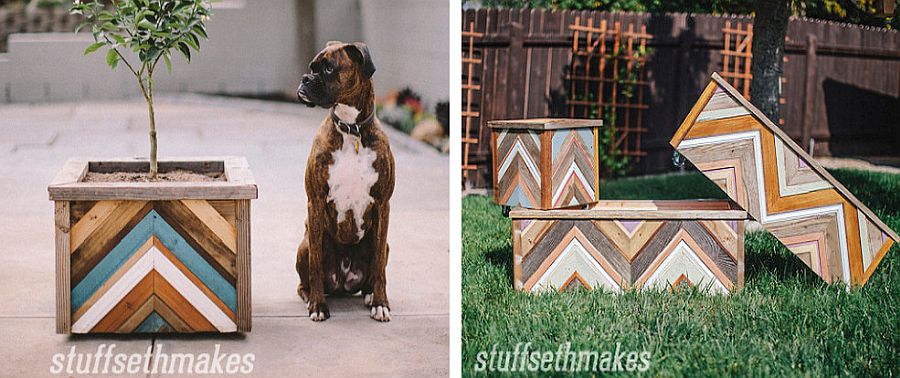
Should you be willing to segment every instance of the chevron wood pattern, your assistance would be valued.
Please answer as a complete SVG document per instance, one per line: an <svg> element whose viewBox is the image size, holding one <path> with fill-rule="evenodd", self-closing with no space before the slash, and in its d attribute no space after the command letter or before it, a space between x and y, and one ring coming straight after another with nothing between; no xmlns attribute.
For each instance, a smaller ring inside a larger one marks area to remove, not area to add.
<svg viewBox="0 0 900 378"><path fill-rule="evenodd" d="M696 286L709 292L728 293L743 286L743 226L746 212L734 210L727 201L677 201L661 203L650 201L600 201L589 210L573 211L553 210L539 211L514 210L509 214L513 221L514 277L516 288L524 291L566 290L573 287L598 288L614 292L630 289L643 290L671 289L677 286ZM618 217L623 210L629 213L628 220Z"/></svg>
<svg viewBox="0 0 900 378"><path fill-rule="evenodd" d="M70 236L71 332L76 333L190 332L238 332L236 275L237 245L238 240L235 213L236 201L177 200L169 201L110 201L72 202L72 208L80 209L72 214Z"/></svg>
<svg viewBox="0 0 900 378"><path fill-rule="evenodd" d="M179 170L222 175L225 180L210 182L88 182L83 179L88 172L147 172L150 164L145 160L130 159L91 160L79 158L71 158L48 186L49 197L55 204L56 262L56 333L250 332L251 328L250 257L250 200L257 198L257 188L246 159L239 157L200 157L159 161L159 172Z"/></svg>
<svg viewBox="0 0 900 378"><path fill-rule="evenodd" d="M575 207L597 202L599 185L598 156L595 149L600 121L588 120L546 119L499 121L491 122L494 167L495 201L505 206L539 209L547 209Z"/></svg>
<svg viewBox="0 0 900 378"><path fill-rule="evenodd" d="M893 243L899 240L898 236L789 137L715 73L712 80L672 139L671 144L754 218L823 279L828 282L842 282L848 285L864 285Z"/></svg>

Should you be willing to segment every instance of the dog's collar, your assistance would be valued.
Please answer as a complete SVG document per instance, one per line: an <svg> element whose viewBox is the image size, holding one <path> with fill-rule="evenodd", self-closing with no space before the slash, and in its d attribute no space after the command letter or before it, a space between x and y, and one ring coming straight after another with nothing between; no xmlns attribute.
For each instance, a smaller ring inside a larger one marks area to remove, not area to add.
<svg viewBox="0 0 900 378"><path fill-rule="evenodd" d="M374 109L367 118L359 122L353 123L348 123L341 120L334 111L334 108L332 108L331 113L331 117L333 121L339 132L355 136L357 138L361 137L360 133L360 129L371 124L373 122L375 115Z"/></svg>

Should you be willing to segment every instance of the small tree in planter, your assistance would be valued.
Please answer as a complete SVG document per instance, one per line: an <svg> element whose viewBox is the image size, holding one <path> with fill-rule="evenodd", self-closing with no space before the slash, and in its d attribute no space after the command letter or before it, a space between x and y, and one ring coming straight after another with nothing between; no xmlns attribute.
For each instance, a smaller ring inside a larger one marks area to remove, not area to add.
<svg viewBox="0 0 900 378"><path fill-rule="evenodd" d="M178 51L190 60L191 50L198 51L200 38L206 38L204 21L209 15L209 3L199 0L120 0L107 7L96 1L74 3L72 12L84 14L96 41L86 49L85 54L107 47L107 64L114 68L121 62L134 74L149 110L151 146L150 160L113 159L93 160L74 158L69 160L48 188L50 200L55 201L57 333L210 332L249 332L251 327L250 286L250 200L257 198L257 188L245 158L239 157L201 158L157 161L153 90L153 75L161 59L170 67L172 51ZM145 175L149 170L151 178L160 172L160 179L129 181L116 174ZM113 180L90 180L91 175L109 174ZM175 171L187 171L193 175L169 174ZM201 180L187 179L198 176L207 176ZM169 173L168 181L161 179Z"/></svg>
<svg viewBox="0 0 900 378"><path fill-rule="evenodd" d="M172 66L171 60L173 51L178 51L190 62L192 49L199 52L200 38L207 39L205 23L210 14L209 3L205 0L125 0L113 1L111 10L107 9L102 1L76 1L71 8L71 13L83 15L85 20L79 27L90 26L95 42L86 48L85 56L107 46L106 63L114 70L120 62L124 63L136 79L148 107L150 131L150 178L155 179L158 173L157 152L157 136L153 98L153 76L160 60L164 60L170 74ZM141 65L133 65L121 51L130 51L136 54Z"/></svg>

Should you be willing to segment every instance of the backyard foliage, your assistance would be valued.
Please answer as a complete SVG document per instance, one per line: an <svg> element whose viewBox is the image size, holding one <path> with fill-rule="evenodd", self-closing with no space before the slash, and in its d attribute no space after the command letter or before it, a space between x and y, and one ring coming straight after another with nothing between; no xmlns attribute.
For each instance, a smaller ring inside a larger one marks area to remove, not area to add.
<svg viewBox="0 0 900 378"><path fill-rule="evenodd" d="M71 13L84 15L85 21L79 28L89 26L95 42L86 48L85 55L107 46L106 61L110 68L116 68L120 62L124 63L137 80L142 94L148 105L150 124L150 175L153 179L157 173L157 143L153 97L153 75L160 60L164 61L170 74L172 66L171 60L174 50L183 55L189 63L191 59L191 50L200 51L200 40L208 38L205 23L210 14L210 6L208 0L123 0L115 1L109 6L98 0L92 1L77 1L72 5ZM134 59L136 53L137 61L133 64L128 58Z"/></svg>
<svg viewBox="0 0 900 378"><path fill-rule="evenodd" d="M511 223L489 197L472 196L462 199L462 375L475 375L476 355L479 351L512 350L518 342L531 342L531 350L556 351L562 343L571 342L571 351L615 349L618 342L623 349L652 352L648 376L891 376L900 371L897 357L900 347L900 261L894 246L865 287L846 290L840 285L829 286L769 234L758 230L747 235L745 246L747 272L745 289L729 296L707 295L691 289L674 294L660 292L612 294L580 290L556 294L534 295L512 290ZM603 199L651 199L724 198L724 193L699 173L632 178L601 183ZM838 170L830 172L894 229L900 229L900 175L849 170Z"/></svg>
<svg viewBox="0 0 900 378"><path fill-rule="evenodd" d="M607 11L628 11L657 13L676 12L722 14L749 14L754 12L754 0L717 0L703 1L675 0L671 1L663 0L481 0L477 2L486 7L524 8L580 9L578 10L593 9ZM900 27L898 17L900 6L895 7L894 13L887 18L877 13L876 0L794 0L789 2L794 15L874 26L894 28ZM475 3L477 1L464 0L463 3Z"/></svg>

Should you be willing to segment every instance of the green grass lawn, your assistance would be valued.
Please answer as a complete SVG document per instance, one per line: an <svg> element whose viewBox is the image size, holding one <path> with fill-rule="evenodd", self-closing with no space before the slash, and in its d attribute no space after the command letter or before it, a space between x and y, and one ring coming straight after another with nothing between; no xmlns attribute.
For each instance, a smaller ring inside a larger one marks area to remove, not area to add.
<svg viewBox="0 0 900 378"><path fill-rule="evenodd" d="M489 197L469 196L462 200L462 363L464 375L473 375L479 351L513 350L517 343L531 342L530 350L557 351L561 343L569 342L572 350L613 350L619 342L621 349L652 352L648 376L712 376L731 375L754 376L830 376L861 375L890 376L900 374L900 266L895 245L864 288L847 290L840 286L828 286L768 233L756 232L746 235L746 284L743 290L728 296L710 296L690 290L674 294L627 292L621 295L582 291L533 295L514 291L512 285L511 223ZM602 184L601 197L605 199L666 199L721 198L725 195L699 173L623 179ZM835 169L833 175L895 230L900 230L900 175Z"/></svg>

